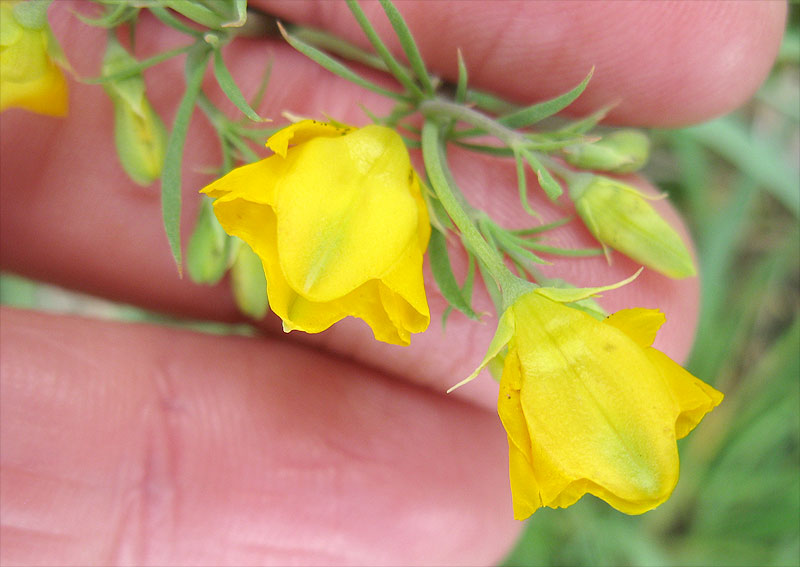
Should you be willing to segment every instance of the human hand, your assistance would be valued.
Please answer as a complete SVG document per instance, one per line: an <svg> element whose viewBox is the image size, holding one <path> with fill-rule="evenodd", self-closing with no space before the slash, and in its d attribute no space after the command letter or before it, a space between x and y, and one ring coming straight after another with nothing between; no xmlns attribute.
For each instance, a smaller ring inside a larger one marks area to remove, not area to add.
<svg viewBox="0 0 800 567"><path fill-rule="evenodd" d="M347 319L319 336L281 335L275 318L262 323L270 338L254 339L198 335L168 328L93 321L4 310L2 330L2 560L6 563L198 563L202 564L287 563L486 563L498 560L517 534L507 487L506 441L494 411L496 384L480 379L446 397L440 394L478 365L495 328L491 320L481 326L452 315L445 335L437 324L445 303L431 287L429 298L434 324L406 349L375 343L364 323ZM529 102L556 94L575 84L594 65L595 77L575 108L585 112L620 98L612 117L620 123L657 126L686 124L729 110L747 98L766 73L779 43L785 11L784 4L583 5L579 3L467 4L400 4L432 70L454 76L456 47L462 47L474 85ZM160 222L158 193L133 186L122 173L112 149L111 107L98 87L73 84L70 116L62 121L11 111L2 116L1 224L2 268L103 296L185 316L233 321L239 318L224 287L202 288L177 279ZM276 118L283 109L363 123L356 101L381 111L385 102L327 74L279 41L242 41L230 47L228 60L246 94L254 91L270 49L275 54L272 77L261 114ZM631 306L660 307L669 317L656 346L679 361L688 353L697 314L696 280L670 280L646 271L637 281L600 299L608 311ZM455 173L468 196L510 226L526 221L518 211L513 167L488 159L454 154ZM66 1L54 4L51 20L69 58L82 76L96 75L105 34L78 24ZM256 3L295 22L323 26L350 37L357 35L344 4ZM196 120L189 137L184 183L187 214L208 177L197 170L216 161L213 132ZM579 285L612 283L630 275L637 266L617 255L613 267L600 258L559 262L557 275ZM173 61L146 74L151 100L169 122L180 95L181 68ZM138 34L143 55L175 45L178 41L144 22ZM574 222L557 234L563 243L591 247L589 234ZM553 218L562 211L542 201L537 208ZM659 202L665 215L679 226L678 217Z"/></svg>

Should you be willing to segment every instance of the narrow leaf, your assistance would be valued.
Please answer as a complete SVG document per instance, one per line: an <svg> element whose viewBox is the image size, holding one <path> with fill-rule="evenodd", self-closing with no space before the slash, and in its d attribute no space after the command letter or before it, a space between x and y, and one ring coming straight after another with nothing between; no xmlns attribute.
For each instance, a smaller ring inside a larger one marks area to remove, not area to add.
<svg viewBox="0 0 800 567"><path fill-rule="evenodd" d="M252 108L246 100L226 66L219 49L214 49L214 73L218 84L228 98L242 113L255 122L262 122L266 120L261 118Z"/></svg>
<svg viewBox="0 0 800 567"><path fill-rule="evenodd" d="M388 0L379 0L394 30L417 79L421 84L425 92L432 95L434 91L434 88L429 75L415 41L402 16L393 4Z"/></svg>
<svg viewBox="0 0 800 567"><path fill-rule="evenodd" d="M498 118L498 122L510 128L520 128L529 126L559 112L571 104L584 91L594 72L594 67L581 83L566 93L551 99L519 110Z"/></svg>
<svg viewBox="0 0 800 567"><path fill-rule="evenodd" d="M206 48L200 47L188 54L186 64L186 89L179 105L168 142L162 176L162 212L165 229L172 253L180 275L182 272L182 258L180 238L181 182L183 151L195 102L202 86L202 81L210 53Z"/></svg>
<svg viewBox="0 0 800 567"><path fill-rule="evenodd" d="M82 82L89 84L100 84L110 82L120 81L140 74L144 70L176 56L187 52L195 46L195 43L160 53L147 59L139 61L113 73L98 77L82 79Z"/></svg>
<svg viewBox="0 0 800 567"><path fill-rule="evenodd" d="M525 162L519 152L514 151L514 155L516 166L518 188L520 200L524 210L530 215L536 218L540 218L538 214L529 204L527 192L527 184L525 170Z"/></svg>
<svg viewBox="0 0 800 567"><path fill-rule="evenodd" d="M170 13L165 7L158 4L148 4L147 9L159 20L166 25L196 38L202 38L203 32L187 25Z"/></svg>
<svg viewBox="0 0 800 567"><path fill-rule="evenodd" d="M561 226L573 220L573 217L565 217L552 222L531 228L510 231L512 234L520 236L527 236L541 233Z"/></svg>
<svg viewBox="0 0 800 567"><path fill-rule="evenodd" d="M555 180L549 172L532 152L521 150L522 155L536 174L540 185L550 199L555 200L563 193L563 189L559 183Z"/></svg>
<svg viewBox="0 0 800 567"><path fill-rule="evenodd" d="M223 23L221 27L242 27L246 23L247 17L247 0L234 0L234 10L236 15L236 19Z"/></svg>
<svg viewBox="0 0 800 567"><path fill-rule="evenodd" d="M443 296L451 306L459 310L472 319L478 319L478 315L474 311L465 297L453 274L452 267L447 248L445 236L437 230L432 230L428 250L429 258L432 272L437 285Z"/></svg>
<svg viewBox="0 0 800 567"><path fill-rule="evenodd" d="M347 0L347 4L362 29L378 55L379 55L386 65L390 73L416 98L423 98L424 94L414 82L407 69L402 66L394 57L379 36L367 18L360 6L356 0Z"/></svg>
<svg viewBox="0 0 800 567"><path fill-rule="evenodd" d="M298 51L329 71L341 77L362 87L382 95L398 100L405 100L406 97L398 93L387 90L365 79L328 55L316 48L308 44L289 34L279 22L278 26L285 40Z"/></svg>
<svg viewBox="0 0 800 567"><path fill-rule="evenodd" d="M221 26L220 16L216 13L203 5L195 2L188 2L185 0L163 0L163 4L167 7L181 14L187 18L203 26L213 29L217 29Z"/></svg>
<svg viewBox="0 0 800 567"><path fill-rule="evenodd" d="M457 51L458 77L454 99L456 103L462 104L465 102L467 95L467 91L468 73L460 47Z"/></svg>

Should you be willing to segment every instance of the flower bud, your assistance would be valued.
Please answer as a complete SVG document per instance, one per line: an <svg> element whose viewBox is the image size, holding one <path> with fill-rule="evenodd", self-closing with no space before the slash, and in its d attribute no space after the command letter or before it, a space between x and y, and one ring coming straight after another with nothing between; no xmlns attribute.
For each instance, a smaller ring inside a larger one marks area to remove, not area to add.
<svg viewBox="0 0 800 567"><path fill-rule="evenodd" d="M231 247L231 238L227 235L214 214L211 200L204 197L196 224L187 248L187 267L189 275L195 283L215 285L225 274L229 266Z"/></svg>
<svg viewBox="0 0 800 567"><path fill-rule="evenodd" d="M676 279L694 276L696 271L689 251L677 233L655 210L641 193L632 187L614 179L597 176L582 177L570 187L570 195L574 202L578 213L587 227L604 248L609 247L619 251L640 263L668 276Z"/></svg>
<svg viewBox="0 0 800 567"><path fill-rule="evenodd" d="M239 241L239 246L231 270L231 285L235 301L241 312L255 319L263 319L269 307L267 292L267 283L261 260L257 254L246 243Z"/></svg>
<svg viewBox="0 0 800 567"><path fill-rule="evenodd" d="M621 173L633 172L644 166L648 159L650 146L648 137L643 133L637 130L621 130L611 133L595 142L569 146L564 149L565 158L567 162L580 168Z"/></svg>
<svg viewBox="0 0 800 567"><path fill-rule="evenodd" d="M46 14L48 2L33 2L1 1L0 6L0 112L8 108L15 107L46 115L66 116L68 105L68 88L63 74L53 58L59 51L48 24Z"/></svg>
<svg viewBox="0 0 800 567"><path fill-rule="evenodd" d="M163 123L146 98L144 80L140 72L123 79L106 81L104 87L114 106L115 136L116 148L122 167L132 180L141 185L148 185L160 176L163 165L167 142L167 133ZM138 62L110 35L103 65L103 76L109 76L121 72Z"/></svg>

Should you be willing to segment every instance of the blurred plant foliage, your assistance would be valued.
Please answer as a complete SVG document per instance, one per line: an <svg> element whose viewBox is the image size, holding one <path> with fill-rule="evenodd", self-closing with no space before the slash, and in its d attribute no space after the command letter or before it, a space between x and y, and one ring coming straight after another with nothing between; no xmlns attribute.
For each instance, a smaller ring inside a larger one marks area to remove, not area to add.
<svg viewBox="0 0 800 567"><path fill-rule="evenodd" d="M531 518L517 547L504 561L505 565L630 565L777 566L800 565L800 320L798 316L798 285L800 281L800 234L797 222L800 205L800 10L793 4L788 30L772 74L749 104L734 113L708 123L684 129L654 132L655 153L645 173L667 192L686 216L697 244L702 285L702 305L699 330L687 370L726 393L725 402L706 421L705 426L681 443L682 477L671 500L643 517L626 516L589 497L566 510L541 509Z"/></svg>

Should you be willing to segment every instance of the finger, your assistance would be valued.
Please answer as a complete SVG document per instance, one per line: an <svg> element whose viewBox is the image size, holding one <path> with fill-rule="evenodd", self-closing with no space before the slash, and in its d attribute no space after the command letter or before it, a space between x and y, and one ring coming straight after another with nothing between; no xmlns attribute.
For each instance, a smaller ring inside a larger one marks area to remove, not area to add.
<svg viewBox="0 0 800 567"><path fill-rule="evenodd" d="M0 487L3 505L0 529L2 564L262 565L267 564L488 564L497 562L511 545L519 528L510 513L504 437L496 416L463 403L432 394L338 359L282 342L206 336L164 328L83 320L7 310L2 312Z"/></svg>
<svg viewBox="0 0 800 567"><path fill-rule="evenodd" d="M619 123L654 126L676 126L702 121L732 110L748 99L766 77L779 47L785 23L787 5L783 2L542 2L519 1L513 2L414 1L397 3L431 69L452 81L457 77L456 49L462 49L473 85L528 104L559 94L575 85L594 67L595 73L588 88L571 109L581 114L618 102L609 118ZM256 0L252 3L287 20L329 30L366 47L367 42L344 2ZM399 45L377 2L364 2L362 7L382 37L399 54Z"/></svg>
<svg viewBox="0 0 800 567"><path fill-rule="evenodd" d="M159 196L155 188L140 188L128 181L117 162L110 140L111 105L97 86L74 84L70 115L64 122L8 111L0 124L0 152L15 157L0 170L0 259L4 268L112 299L191 316L233 320L238 317L225 284L212 289L193 285L177 278L161 223ZM487 317L478 325L457 314L451 316L445 335L439 323L445 303L433 286L428 285L432 327L405 349L376 343L367 327L360 321L345 320L321 335L310 337L291 333L335 352L443 391L471 372L479 363L495 329L496 318ZM275 57L266 108L268 116L285 109L317 116L324 110L343 120L363 121L354 103L362 102L373 108L381 102L351 85L330 76L286 46L273 42L243 42L230 46L228 61L247 94L254 92L270 53L263 48L267 44ZM657 345L678 361L688 353L697 313L696 280L673 281L648 272L635 283L602 299L610 310L620 306L660 307L669 318ZM514 164L453 151L454 171L466 195L506 226L518 227L533 224L518 207ZM198 202L197 191L212 179L201 171L218 160L214 135L202 121L194 120L187 143L184 176L184 243ZM602 258L559 261L547 275L567 278L577 285L614 283L631 275L638 267L617 254L610 269ZM174 87L182 75L179 61L172 61L147 73L148 91L155 105L170 120L181 91ZM99 53L105 33L86 34L73 18L61 22L65 49L72 59L80 61L79 53ZM554 242L581 247L596 246L585 229L574 221L553 235ZM495 404L496 386L489 380L479 380L455 392L489 406ZM146 20L139 25L144 54L175 44L175 37L151 33ZM572 213L568 205L549 204L532 189L533 202L546 220ZM476 298L476 308L488 312L493 311L485 295ZM280 326L274 317L268 317L263 327L280 334Z"/></svg>

